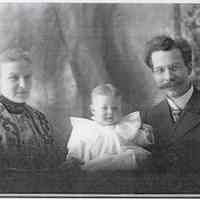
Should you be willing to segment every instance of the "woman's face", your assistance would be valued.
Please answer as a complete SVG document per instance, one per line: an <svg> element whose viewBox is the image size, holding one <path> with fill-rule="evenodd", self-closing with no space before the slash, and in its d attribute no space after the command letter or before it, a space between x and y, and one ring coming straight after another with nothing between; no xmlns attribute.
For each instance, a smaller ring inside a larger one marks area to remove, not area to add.
<svg viewBox="0 0 200 200"><path fill-rule="evenodd" d="M23 60L21 61L17 61L2 63L0 67L0 82L1 92L5 97L14 102L18 103L22 103L26 101L30 94L30 92L32 85L32 73L31 68L29 63Z"/></svg>

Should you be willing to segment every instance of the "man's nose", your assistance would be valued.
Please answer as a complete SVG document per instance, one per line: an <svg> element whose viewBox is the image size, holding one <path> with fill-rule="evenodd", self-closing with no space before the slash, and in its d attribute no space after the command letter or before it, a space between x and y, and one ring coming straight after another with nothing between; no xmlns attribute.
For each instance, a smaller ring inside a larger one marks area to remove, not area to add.
<svg viewBox="0 0 200 200"><path fill-rule="evenodd" d="M164 76L166 80L170 80L174 75L172 71L170 69L166 68L164 74Z"/></svg>

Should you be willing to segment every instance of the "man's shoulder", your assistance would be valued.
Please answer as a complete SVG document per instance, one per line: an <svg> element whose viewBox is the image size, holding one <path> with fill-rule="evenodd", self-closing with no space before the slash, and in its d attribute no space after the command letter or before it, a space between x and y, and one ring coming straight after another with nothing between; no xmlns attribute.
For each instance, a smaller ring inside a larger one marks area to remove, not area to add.
<svg viewBox="0 0 200 200"><path fill-rule="evenodd" d="M200 90L196 88L195 87L192 95L185 108L185 109L189 110L193 112L198 112L199 114L200 108Z"/></svg>
<svg viewBox="0 0 200 200"><path fill-rule="evenodd" d="M148 122L151 121L151 120L156 118L157 119L160 114L160 113L167 112L167 108L168 106L167 101L168 100L164 99L159 102L141 111L141 118L142 118L144 122Z"/></svg>
<svg viewBox="0 0 200 200"><path fill-rule="evenodd" d="M199 98L200 100L200 88L198 88L194 87L194 89L192 97L195 98Z"/></svg>
<svg viewBox="0 0 200 200"><path fill-rule="evenodd" d="M165 98L163 99L159 102L146 109L143 111L142 112L142 116L143 114L144 118L150 117L151 118L156 115L158 115L161 113L159 112L164 112L164 113L168 112L168 106L167 99ZM194 109L194 106L197 110L199 108L200 110L200 89L198 89L195 87L194 86L194 91L192 95L190 100L189 100L188 104L191 104Z"/></svg>
<svg viewBox="0 0 200 200"><path fill-rule="evenodd" d="M163 107L165 105L167 105L167 100L165 99L160 100L162 101L157 102L157 103L152 105L147 108L146 108L141 112L146 113L150 113L160 110L162 106Z"/></svg>

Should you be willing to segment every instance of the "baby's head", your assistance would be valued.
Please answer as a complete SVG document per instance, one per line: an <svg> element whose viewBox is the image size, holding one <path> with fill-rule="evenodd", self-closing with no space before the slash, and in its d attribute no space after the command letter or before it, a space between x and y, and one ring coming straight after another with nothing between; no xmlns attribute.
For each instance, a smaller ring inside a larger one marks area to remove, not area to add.
<svg viewBox="0 0 200 200"><path fill-rule="evenodd" d="M121 103L122 99L119 90L116 88L111 84L101 84L103 85L98 85L98 86L94 88L91 94L91 106L90 104L92 115L93 113L93 120L94 120L102 125L106 126L107 125L112 125L118 123L120 120L122 115L121 108Z"/></svg>

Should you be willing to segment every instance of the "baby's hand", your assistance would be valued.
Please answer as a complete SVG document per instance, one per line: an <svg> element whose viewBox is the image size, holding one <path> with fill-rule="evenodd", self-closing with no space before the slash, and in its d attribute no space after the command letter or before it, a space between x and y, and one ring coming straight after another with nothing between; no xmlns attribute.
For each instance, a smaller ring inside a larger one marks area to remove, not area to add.
<svg viewBox="0 0 200 200"><path fill-rule="evenodd" d="M145 135L148 142L148 143L153 144L154 144L155 140L154 142L154 137L153 130L152 126L147 124L143 123L141 127L141 129L144 133L144 135Z"/></svg>
<svg viewBox="0 0 200 200"><path fill-rule="evenodd" d="M149 145L154 144L154 139L153 130L152 126L143 123L141 126L141 127L138 132L133 141L136 142L134 143L140 146L145 147Z"/></svg>
<svg viewBox="0 0 200 200"><path fill-rule="evenodd" d="M153 130L152 126L147 124L143 123L141 127L142 130L148 132L152 133L153 135Z"/></svg>

